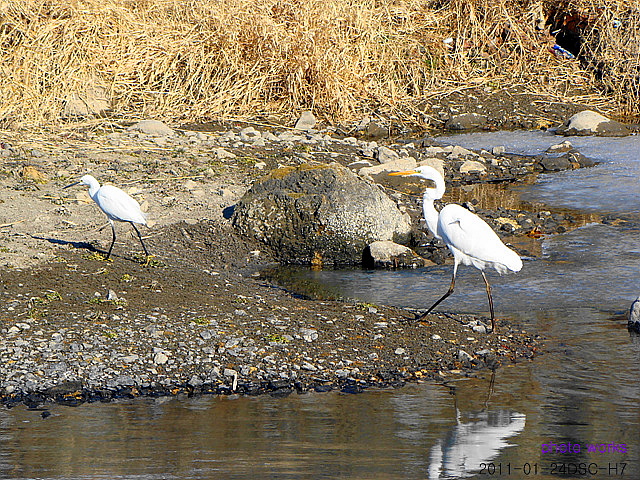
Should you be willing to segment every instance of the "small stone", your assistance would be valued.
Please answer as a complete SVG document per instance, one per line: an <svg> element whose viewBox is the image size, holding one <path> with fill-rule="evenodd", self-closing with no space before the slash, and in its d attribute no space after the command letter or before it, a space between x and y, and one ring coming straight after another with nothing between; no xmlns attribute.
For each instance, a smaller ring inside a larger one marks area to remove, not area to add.
<svg viewBox="0 0 640 480"><path fill-rule="evenodd" d="M571 151L573 149L573 145L568 141L564 141L564 142L550 146L547 150L547 153L563 153Z"/></svg>
<svg viewBox="0 0 640 480"><path fill-rule="evenodd" d="M312 342L315 340L317 340L318 336L317 330L312 329L302 328L299 332L303 339L307 342Z"/></svg>
<svg viewBox="0 0 640 480"><path fill-rule="evenodd" d="M384 146L379 146L376 152L376 157L378 161L382 164L384 164L398 160L401 156L393 150L389 148Z"/></svg>
<svg viewBox="0 0 640 480"><path fill-rule="evenodd" d="M458 360L461 362L469 361L469 362L473 360L473 357L469 354L463 350L459 350L458 355Z"/></svg>
<svg viewBox="0 0 640 480"><path fill-rule="evenodd" d="M302 364L301 367L303 370L312 371L317 371L318 369L318 368L311 364L307 362L306 362Z"/></svg>
<svg viewBox="0 0 640 480"><path fill-rule="evenodd" d="M203 383L202 379L197 375L193 375L188 382L189 385L193 387L197 387L202 385Z"/></svg>
<svg viewBox="0 0 640 480"><path fill-rule="evenodd" d="M472 331L473 331L477 333L486 334L487 332L487 330L485 326L483 325L476 325L472 327Z"/></svg>
<svg viewBox="0 0 640 480"><path fill-rule="evenodd" d="M168 361L168 357L165 353L161 352L157 352L159 353L156 353L153 360L155 364L162 365L166 364Z"/></svg>
<svg viewBox="0 0 640 480"><path fill-rule="evenodd" d="M449 130L459 131L464 130L469 130L483 127L487 122L487 117L474 113L469 113L465 114L455 115L445 122L445 128Z"/></svg>
<svg viewBox="0 0 640 480"><path fill-rule="evenodd" d="M491 151L493 155L501 155L505 153L506 151L506 147L504 146L494 146Z"/></svg>
<svg viewBox="0 0 640 480"><path fill-rule="evenodd" d="M222 148L213 148L212 152L216 159L220 160L237 158L236 157L236 155Z"/></svg>
<svg viewBox="0 0 640 480"><path fill-rule="evenodd" d="M442 337L441 336L437 334L434 334L430 337L434 340L441 340Z"/></svg>
<svg viewBox="0 0 640 480"><path fill-rule="evenodd" d="M173 130L161 121L153 120L143 120L127 128L131 131L137 131L149 135L162 137L165 136L171 136L175 133Z"/></svg>
<svg viewBox="0 0 640 480"><path fill-rule="evenodd" d="M197 183L195 181L188 179L183 185L184 188L189 191L193 190L197 187Z"/></svg>
<svg viewBox="0 0 640 480"><path fill-rule="evenodd" d="M475 172L484 173L486 172L486 168L484 164L480 162L471 160L466 160L460 168L460 173L466 173Z"/></svg>
<svg viewBox="0 0 640 480"><path fill-rule="evenodd" d="M402 355L406 353L406 350L403 348L398 348L393 352L397 355Z"/></svg>
<svg viewBox="0 0 640 480"><path fill-rule="evenodd" d="M295 125L295 129L298 130L307 131L311 130L315 127L316 121L315 117L311 111L303 111L301 115L297 121Z"/></svg>

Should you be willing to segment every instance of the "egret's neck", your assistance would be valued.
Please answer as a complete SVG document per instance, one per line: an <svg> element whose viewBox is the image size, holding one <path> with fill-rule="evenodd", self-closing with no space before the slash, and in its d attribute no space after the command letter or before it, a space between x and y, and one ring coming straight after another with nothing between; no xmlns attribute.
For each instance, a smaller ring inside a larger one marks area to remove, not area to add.
<svg viewBox="0 0 640 480"><path fill-rule="evenodd" d="M92 178L88 180L89 190L89 194L92 199L94 198L100 188L100 184L99 183L95 178Z"/></svg>
<svg viewBox="0 0 640 480"><path fill-rule="evenodd" d="M434 205L434 201L442 198L446 188L444 180L440 174L429 177L435 184L435 188L426 188L423 198L423 211L425 220L429 229L436 238L441 239L441 237L438 231L438 220L439 214Z"/></svg>
<svg viewBox="0 0 640 480"><path fill-rule="evenodd" d="M431 232L436 238L441 239L441 238L438 232L438 220L439 214L434 205L434 199L431 192L428 190L435 190L433 189L427 189L424 195L423 200L423 212L426 223L428 228Z"/></svg>

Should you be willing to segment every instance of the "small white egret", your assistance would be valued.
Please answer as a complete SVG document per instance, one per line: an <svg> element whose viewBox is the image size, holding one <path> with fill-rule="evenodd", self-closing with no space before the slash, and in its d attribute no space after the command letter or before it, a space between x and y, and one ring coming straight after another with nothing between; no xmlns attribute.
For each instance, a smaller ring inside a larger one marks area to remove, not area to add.
<svg viewBox="0 0 640 480"><path fill-rule="evenodd" d="M426 188L423 199L423 213L428 227L434 236L446 244L454 256L454 264L452 280L448 291L437 301L432 305L422 317L426 316L439 304L453 292L455 284L455 278L459 264L472 265L480 270L485 283L489 304L492 326L492 331L495 331L494 311L490 285L483 271L488 267L492 267L500 274L510 271L517 272L522 268L522 261L518 254L506 246L488 224L475 214L457 204L449 204L443 207L439 214L434 205L434 200L441 199L445 191L445 183L441 174L431 166L421 166L414 170L401 172L393 172L388 175L416 176L435 182L435 188L431 187Z"/></svg>
<svg viewBox="0 0 640 480"><path fill-rule="evenodd" d="M119 188L111 185L106 185L100 186L99 182L91 175L84 175L79 181L63 187L65 189L80 184L89 186L89 194L92 199L107 216L112 228L113 238L106 257L108 260L116 240L116 233L114 221L127 222L131 224L136 232L147 257L150 256L144 243L141 235L135 224L137 223L143 225L147 225L145 215L141 210L139 203L129 195Z"/></svg>

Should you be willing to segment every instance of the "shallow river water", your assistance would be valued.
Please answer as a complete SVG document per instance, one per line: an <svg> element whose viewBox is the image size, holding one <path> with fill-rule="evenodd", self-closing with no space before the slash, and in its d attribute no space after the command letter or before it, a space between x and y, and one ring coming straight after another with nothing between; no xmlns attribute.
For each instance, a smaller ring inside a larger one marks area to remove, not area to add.
<svg viewBox="0 0 640 480"><path fill-rule="evenodd" d="M534 361L484 374L481 378L440 384L428 383L351 395L333 393L293 395L286 398L259 397L143 399L72 407L51 406L48 419L20 407L0 411L0 478L95 479L288 478L411 479L464 478L609 478L640 479L640 337L626 331L626 310L640 291L640 137L622 139L575 138L570 140L582 153L604 163L596 167L541 177L538 184L521 188L521 197L557 206L624 215L630 222L616 226L594 224L542 240L541 256L526 260L521 273L500 277L490 273L497 316L505 317L547 338L547 352ZM371 302L423 308L429 306L449 286L451 266L409 271L336 271L304 272L309 277L345 296ZM476 148L505 145L510 152L536 153L559 141L544 133L501 133L455 136L455 143ZM461 266L455 292L438 309L487 314L484 286L477 270Z"/></svg>

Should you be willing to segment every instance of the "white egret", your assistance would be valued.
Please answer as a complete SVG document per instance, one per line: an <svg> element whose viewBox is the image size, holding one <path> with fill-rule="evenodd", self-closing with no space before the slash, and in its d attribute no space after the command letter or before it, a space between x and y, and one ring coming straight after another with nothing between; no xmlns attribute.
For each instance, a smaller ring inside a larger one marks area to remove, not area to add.
<svg viewBox="0 0 640 480"><path fill-rule="evenodd" d="M423 199L423 212L428 227L434 236L446 244L454 256L454 264L452 280L448 291L426 311L423 318L454 291L455 279L459 264L472 265L480 270L485 283L488 298L491 317L492 331L495 331L494 311L490 285L483 271L488 267L493 267L500 275L508 271L517 272L522 268L522 261L518 254L506 246L488 224L475 214L457 204L449 204L443 207L439 214L434 205L434 200L441 199L445 191L445 182L441 174L431 166L421 166L414 170L401 172L393 172L388 175L416 176L435 182L435 188L431 187L426 188Z"/></svg>
<svg viewBox="0 0 640 480"><path fill-rule="evenodd" d="M100 186L99 182L91 175L84 175L79 181L63 187L65 189L80 184L89 186L89 195L98 206L107 216L112 228L113 238L106 257L108 260L116 240L116 233L114 221L127 222L131 224L136 232L147 257L150 256L144 243L141 235L135 224L137 223L143 225L147 225L145 215L141 210L139 203L129 195L119 188L111 185L106 185Z"/></svg>

